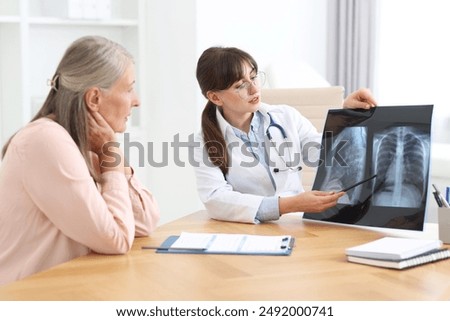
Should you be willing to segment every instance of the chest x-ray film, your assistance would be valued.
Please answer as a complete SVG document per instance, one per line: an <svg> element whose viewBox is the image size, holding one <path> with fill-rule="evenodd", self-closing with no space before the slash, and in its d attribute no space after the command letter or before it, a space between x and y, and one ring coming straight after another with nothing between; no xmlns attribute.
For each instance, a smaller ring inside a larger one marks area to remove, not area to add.
<svg viewBox="0 0 450 321"><path fill-rule="evenodd" d="M329 111L322 138L322 147L320 161L313 189L325 191L339 191L366 179L367 181L348 190L345 195L338 200L338 205L321 213L305 213L304 218L338 223L411 230L423 230L427 197L430 156L430 134L433 105L409 106L377 107L370 110L356 110L342 109Z"/></svg>

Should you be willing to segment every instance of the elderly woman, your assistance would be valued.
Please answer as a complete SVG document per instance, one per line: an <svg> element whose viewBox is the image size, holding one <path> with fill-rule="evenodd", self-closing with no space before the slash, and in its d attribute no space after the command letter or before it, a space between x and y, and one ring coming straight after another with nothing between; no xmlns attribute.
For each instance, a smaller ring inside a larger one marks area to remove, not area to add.
<svg viewBox="0 0 450 321"><path fill-rule="evenodd" d="M127 165L115 139L115 133L124 131L132 109L140 104L134 88L135 82L134 63L132 57L123 47L105 38L88 36L77 40L67 49L52 79L50 91L43 106L29 124L17 132L3 148L3 157L0 172L0 285L16 280L93 251L106 254L124 254L131 248L135 236L146 236L155 228L159 217L159 210L151 193L141 185Z"/></svg>

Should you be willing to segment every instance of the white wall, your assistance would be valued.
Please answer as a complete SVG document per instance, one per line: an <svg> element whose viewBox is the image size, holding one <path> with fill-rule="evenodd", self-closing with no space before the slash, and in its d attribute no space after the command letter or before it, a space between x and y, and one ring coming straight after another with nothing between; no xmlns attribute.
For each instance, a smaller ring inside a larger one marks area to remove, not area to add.
<svg viewBox="0 0 450 321"><path fill-rule="evenodd" d="M238 47L247 51L257 60L262 70L276 62L288 61L306 62L322 74L326 75L325 56L325 31L326 13L325 0L226 0L171 0L169 1L150 1L148 11L148 72L151 76L148 91L148 106L143 106L148 112L147 116L148 140L156 142L159 148L163 142L172 142L174 134L180 133L182 140L187 141L187 136L200 128L200 114L207 100L202 97L195 78L195 70L198 57L208 47L216 45ZM149 185L159 202L162 214L162 223L203 208L198 199L193 171L188 163L187 152L182 158L188 165L183 168L173 163L173 151L169 150L170 167L150 169Z"/></svg>
<svg viewBox="0 0 450 321"><path fill-rule="evenodd" d="M380 105L413 104L434 104L433 131L433 141L450 143L450 112L448 94L450 67L450 53L449 40L450 20L447 15L450 10L450 3L446 1L434 0L380 0L379 45L377 67L377 78L375 92Z"/></svg>
<svg viewBox="0 0 450 321"><path fill-rule="evenodd" d="M197 0L198 51L198 55L206 48L216 45L238 47L250 53L256 59L262 71L274 62L278 63L285 59L307 62L323 75L326 74L326 66L324 62L326 58L325 48L326 44L325 30L326 24L326 0Z"/></svg>
<svg viewBox="0 0 450 321"><path fill-rule="evenodd" d="M146 62L148 78L148 88L145 89L147 97L147 106L142 106L143 124L147 131L147 142L154 142L155 161L162 161L162 144L168 144L168 156L169 166L155 167L148 165L149 177L147 184L156 197L161 210L161 224L202 208L197 196L193 171L188 162L187 149L183 147L181 160L187 163L185 167L177 166L174 162L174 154L170 144L174 139L174 135L179 134L181 141L187 141L188 135L194 133L198 127L198 116L196 110L198 103L197 89L195 81L196 46L196 4L194 0L172 0L168 1L147 1L148 18L147 50L149 54Z"/></svg>

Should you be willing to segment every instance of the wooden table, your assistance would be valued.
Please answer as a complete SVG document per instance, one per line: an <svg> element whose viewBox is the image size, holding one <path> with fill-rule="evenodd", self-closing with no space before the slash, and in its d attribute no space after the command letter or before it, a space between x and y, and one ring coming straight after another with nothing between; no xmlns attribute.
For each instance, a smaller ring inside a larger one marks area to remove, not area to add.
<svg viewBox="0 0 450 321"><path fill-rule="evenodd" d="M205 212L200 211L159 227L151 237L136 239L133 249L126 255L111 256L95 254L84 256L0 288L0 300L118 300L122 301L157 300L257 300L262 301L271 300L450 300L450 259L400 271L348 263L344 254L345 248L377 239L385 235L378 231L303 220L295 215L284 216L279 221L255 225L215 221L207 217ZM151 250L141 250L142 245L159 245L168 235L179 235L181 231L273 235L290 234L296 237L297 243L290 257L222 255L176 254L159 254Z"/></svg>

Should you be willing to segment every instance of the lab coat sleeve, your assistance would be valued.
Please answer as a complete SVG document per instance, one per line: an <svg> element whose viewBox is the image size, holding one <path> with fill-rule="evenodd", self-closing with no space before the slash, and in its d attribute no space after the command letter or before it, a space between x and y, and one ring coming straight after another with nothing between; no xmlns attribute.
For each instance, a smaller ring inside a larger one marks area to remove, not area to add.
<svg viewBox="0 0 450 321"><path fill-rule="evenodd" d="M219 220L241 222L254 224L259 222L256 218L257 212L264 197L256 195L242 193L234 191L232 187L225 179L220 169L209 162L207 154L199 134L196 141L201 143L194 148L194 168L199 196L211 218Z"/></svg>
<svg viewBox="0 0 450 321"><path fill-rule="evenodd" d="M279 197L277 196L270 196L264 198L258 210L256 217L260 222L267 221L278 220L280 216L279 207Z"/></svg>

